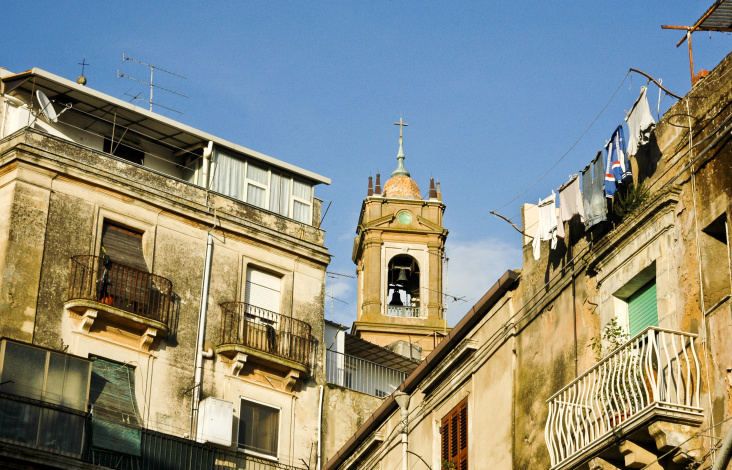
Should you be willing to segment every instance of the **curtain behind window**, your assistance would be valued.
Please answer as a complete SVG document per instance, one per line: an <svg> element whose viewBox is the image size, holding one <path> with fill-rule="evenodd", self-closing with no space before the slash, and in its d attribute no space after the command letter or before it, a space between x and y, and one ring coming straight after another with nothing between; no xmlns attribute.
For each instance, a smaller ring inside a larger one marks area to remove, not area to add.
<svg viewBox="0 0 732 470"><path fill-rule="evenodd" d="M289 203L290 183L290 179L282 176L273 172L271 176L270 193L270 202L269 209L274 212L284 216L289 216Z"/></svg>
<svg viewBox="0 0 732 470"><path fill-rule="evenodd" d="M217 150L214 155L213 164L213 174L211 180L211 190L221 193L228 196L243 200L244 174L244 162Z"/></svg>

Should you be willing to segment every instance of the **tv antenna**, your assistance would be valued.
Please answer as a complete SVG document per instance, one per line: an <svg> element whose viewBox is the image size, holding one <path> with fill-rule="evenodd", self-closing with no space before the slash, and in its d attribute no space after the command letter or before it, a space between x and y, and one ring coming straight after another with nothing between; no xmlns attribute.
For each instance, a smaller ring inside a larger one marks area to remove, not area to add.
<svg viewBox="0 0 732 470"><path fill-rule="evenodd" d="M179 114L183 114L183 112L177 110L160 104L153 101L154 90L155 88L186 98L190 98L186 95L178 92L158 85L154 84L154 74L155 70L161 71L179 78L186 79L188 78L181 75L159 67L128 57L123 51L123 62L130 61L146 66L150 68L150 80L149 82L121 73L117 69L117 78L127 78L144 84L150 86L150 94L149 100L139 98L139 94L136 96L126 93L124 94L132 97L132 101L136 100L143 101L149 104L149 110L153 111L153 105L175 112Z"/></svg>
<svg viewBox="0 0 732 470"><path fill-rule="evenodd" d="M331 278L331 292L329 296L331 300L331 321L333 320L334 300L337 300L342 303L347 305L349 302L333 297L333 280L337 278L355 278L355 276L344 274L328 271L326 272L327 277Z"/></svg>

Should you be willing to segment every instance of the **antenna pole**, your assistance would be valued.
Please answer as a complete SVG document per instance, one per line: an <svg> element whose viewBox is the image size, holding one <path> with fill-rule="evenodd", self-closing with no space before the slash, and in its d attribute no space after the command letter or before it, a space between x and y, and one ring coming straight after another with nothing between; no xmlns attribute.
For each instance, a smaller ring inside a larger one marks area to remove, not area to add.
<svg viewBox="0 0 732 470"><path fill-rule="evenodd" d="M130 61L146 66L150 68L150 81L146 82L137 78L118 72L118 78L126 78L140 82L150 87L149 100L146 100L135 97L133 99L137 99L148 102L150 111L152 111L154 105L160 107L182 114L182 112L176 110L159 104L153 101L154 95L154 89L156 88L187 98L188 96L173 90L154 84L154 71L156 69L179 78L186 79L188 78L181 75L162 68L129 57L123 52L123 62Z"/></svg>

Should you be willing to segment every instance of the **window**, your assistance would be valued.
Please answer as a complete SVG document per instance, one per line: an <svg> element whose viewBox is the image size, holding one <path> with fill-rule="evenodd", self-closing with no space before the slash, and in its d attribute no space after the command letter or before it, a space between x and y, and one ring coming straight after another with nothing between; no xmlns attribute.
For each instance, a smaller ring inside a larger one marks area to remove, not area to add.
<svg viewBox="0 0 732 470"><path fill-rule="evenodd" d="M728 235L728 226L725 213L704 228L701 238L702 264L703 262L702 278L704 293L704 308L708 312L732 292L730 269L730 257Z"/></svg>
<svg viewBox="0 0 732 470"><path fill-rule="evenodd" d="M467 397L461 402L442 419L441 428L441 461L454 464L454 470L468 470L468 406Z"/></svg>
<svg viewBox="0 0 732 470"><path fill-rule="evenodd" d="M0 368L0 391L6 393L56 404L80 411L85 411L89 392L90 361L65 354L58 353L8 341L3 341Z"/></svg>
<svg viewBox="0 0 732 470"><path fill-rule="evenodd" d="M212 161L210 181L210 189L230 197L238 199L247 203L296 220L303 223L312 224L313 190L313 185L308 183L296 180L290 175L275 168L269 168L257 162L242 158L238 158L232 154L216 149ZM183 177L188 181L192 182L195 177L195 164L191 163L191 167L183 170Z"/></svg>
<svg viewBox="0 0 732 470"><path fill-rule="evenodd" d="M656 295L656 283L655 278L649 282L638 290L628 298L629 335L632 337L639 333L649 326L658 326L658 315Z"/></svg>
<svg viewBox="0 0 732 470"><path fill-rule="evenodd" d="M142 243L142 234L113 224L105 220L102 231L102 253L109 257L112 262L131 267L142 271L147 272L148 268L144 258Z"/></svg>
<svg viewBox="0 0 732 470"><path fill-rule="evenodd" d="M311 224L312 220L311 212L312 206L312 186L298 181L294 181L293 186L293 218L300 222Z"/></svg>
<svg viewBox="0 0 732 470"><path fill-rule="evenodd" d="M279 313L280 307L280 290L281 278L249 266L247 269L245 291L245 303L275 313Z"/></svg>
<svg viewBox="0 0 732 470"><path fill-rule="evenodd" d="M277 457L278 442L279 420L280 410L276 408L244 399L242 399L240 410L238 444L239 448L252 453L264 456L273 457Z"/></svg>
<svg viewBox="0 0 732 470"><path fill-rule="evenodd" d="M103 144L103 151L137 164L142 165L144 160L145 152L118 142L113 143L109 138L105 138Z"/></svg>
<svg viewBox="0 0 732 470"><path fill-rule="evenodd" d="M93 408L92 419L93 432L92 437L92 442L95 447L140 456L141 430L141 421L135 395L135 371L132 366L100 358L95 358L92 368L90 400Z"/></svg>

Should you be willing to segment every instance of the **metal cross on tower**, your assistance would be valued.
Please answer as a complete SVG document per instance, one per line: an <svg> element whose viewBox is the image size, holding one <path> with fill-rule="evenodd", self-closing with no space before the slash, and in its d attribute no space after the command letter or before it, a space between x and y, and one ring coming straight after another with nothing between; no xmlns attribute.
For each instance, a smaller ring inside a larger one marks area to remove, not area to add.
<svg viewBox="0 0 732 470"><path fill-rule="evenodd" d="M402 139L402 131L404 126L408 126L408 124L403 122L402 118L401 116L399 122L396 122L393 124L401 126L400 127L400 139Z"/></svg>

